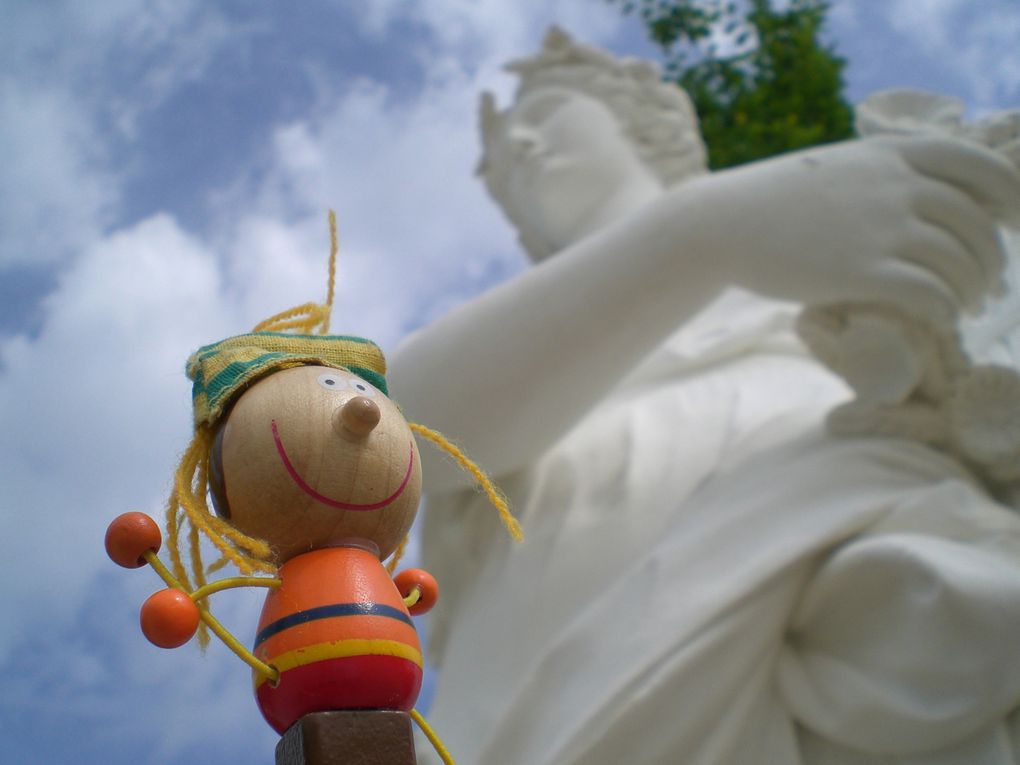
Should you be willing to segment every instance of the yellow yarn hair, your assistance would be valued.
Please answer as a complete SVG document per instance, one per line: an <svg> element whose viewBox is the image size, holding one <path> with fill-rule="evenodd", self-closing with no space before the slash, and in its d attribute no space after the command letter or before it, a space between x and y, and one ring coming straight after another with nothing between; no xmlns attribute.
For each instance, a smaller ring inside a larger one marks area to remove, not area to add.
<svg viewBox="0 0 1020 765"><path fill-rule="evenodd" d="M209 571L217 570L227 563L233 563L243 575L250 575L258 571L273 574L277 571L269 544L244 534L210 511L207 500L209 463L214 435L211 425L196 425L194 435L177 468L166 511L167 541L174 574L189 591L205 586L207 569L204 564L200 547L200 537L203 533L222 555L221 559L210 566ZM307 334L328 334L335 289L335 267L338 250L338 243L335 212L329 210L329 221L331 248L328 267L329 272L327 298L325 304L307 303L275 315L257 325L253 331L276 331L295 330ZM188 526L188 533L191 575L189 575L181 554L181 533L186 522ZM208 630L204 622L199 627L199 643L203 648L209 643Z"/></svg>
<svg viewBox="0 0 1020 765"><path fill-rule="evenodd" d="M276 573L276 566L270 562L271 550L265 542L246 535L210 512L207 502L209 460L213 438L213 431L205 425L197 429L181 460L174 477L174 485L168 500L166 517L167 541L173 573L189 592L206 585L206 572L200 548L200 532L204 534L221 553L223 562L232 562L245 576L257 572ZM180 536L186 521L188 530L191 575L189 575L181 554ZM199 644L204 648L209 643L208 631L204 622L199 625ZM219 568L223 563L219 563L210 568Z"/></svg>
<svg viewBox="0 0 1020 765"><path fill-rule="evenodd" d="M386 571L392 575L397 567L405 552L409 540L409 536L405 535L391 556L385 567Z"/></svg>

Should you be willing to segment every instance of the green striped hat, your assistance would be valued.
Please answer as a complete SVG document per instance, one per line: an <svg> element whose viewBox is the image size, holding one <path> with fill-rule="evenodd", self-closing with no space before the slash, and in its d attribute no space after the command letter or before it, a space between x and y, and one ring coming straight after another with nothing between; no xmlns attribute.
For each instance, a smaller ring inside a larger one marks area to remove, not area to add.
<svg viewBox="0 0 1020 765"><path fill-rule="evenodd" d="M243 388L271 371L305 364L322 365L346 370L365 379L383 392L388 394L385 378L386 365L381 349L371 341L353 336L327 335L305 335L274 332L255 332L233 337L202 347L189 357L186 368L187 375L193 382L194 421L196 425L214 425L232 400Z"/></svg>

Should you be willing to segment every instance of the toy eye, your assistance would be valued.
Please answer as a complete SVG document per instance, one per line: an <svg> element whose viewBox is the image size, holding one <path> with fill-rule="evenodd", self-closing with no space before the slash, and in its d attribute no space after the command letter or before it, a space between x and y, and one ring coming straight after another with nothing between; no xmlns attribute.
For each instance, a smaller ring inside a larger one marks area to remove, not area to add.
<svg viewBox="0 0 1020 765"><path fill-rule="evenodd" d="M345 378L333 373L325 373L318 376L317 383L323 388L327 390L343 390L347 385Z"/></svg>
<svg viewBox="0 0 1020 765"><path fill-rule="evenodd" d="M368 397L374 397L376 394L376 389L372 386L359 378L349 378L346 383L360 395Z"/></svg>

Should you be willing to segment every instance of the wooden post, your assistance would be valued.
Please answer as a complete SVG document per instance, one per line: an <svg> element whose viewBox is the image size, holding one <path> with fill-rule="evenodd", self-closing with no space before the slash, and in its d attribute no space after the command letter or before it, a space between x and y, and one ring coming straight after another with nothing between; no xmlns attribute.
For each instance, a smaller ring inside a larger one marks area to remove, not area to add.
<svg viewBox="0 0 1020 765"><path fill-rule="evenodd" d="M366 710L362 711L336 711L313 713L304 716L288 729L276 747L276 765L416 765L412 725L408 714L396 711Z"/></svg>

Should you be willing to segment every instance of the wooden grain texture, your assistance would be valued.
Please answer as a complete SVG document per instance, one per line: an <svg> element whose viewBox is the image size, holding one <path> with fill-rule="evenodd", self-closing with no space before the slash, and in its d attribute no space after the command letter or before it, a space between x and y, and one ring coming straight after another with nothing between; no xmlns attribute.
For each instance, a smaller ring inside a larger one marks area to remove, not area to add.
<svg viewBox="0 0 1020 765"><path fill-rule="evenodd" d="M256 382L237 401L225 422L217 467L222 467L222 477L231 523L247 534L268 541L283 562L298 554L354 539L367 540L377 546L380 559L385 559L404 537L414 520L421 487L420 457L413 436L398 408L390 399L350 373L325 367L305 366L278 371Z"/></svg>
<svg viewBox="0 0 1020 765"><path fill-rule="evenodd" d="M416 765L411 719L406 713L394 711L334 711L309 714L303 717L284 734L276 748L276 765Z"/></svg>

